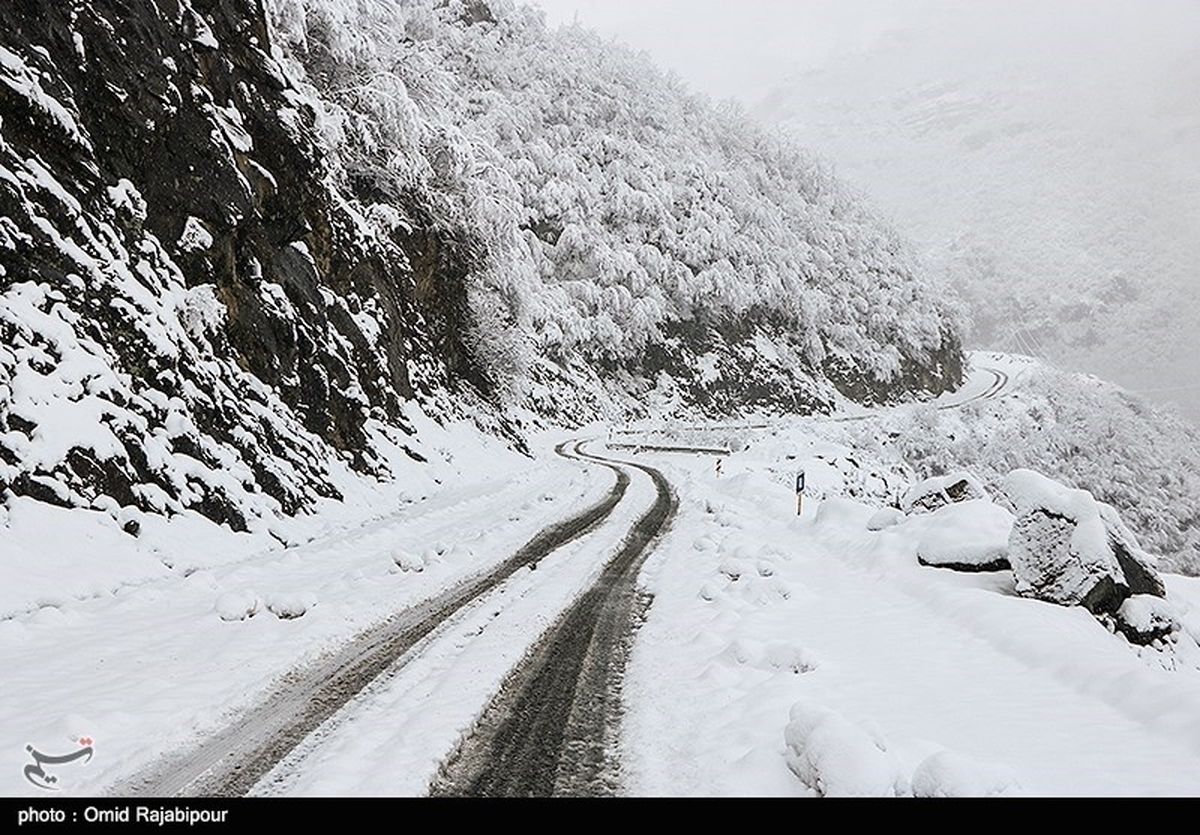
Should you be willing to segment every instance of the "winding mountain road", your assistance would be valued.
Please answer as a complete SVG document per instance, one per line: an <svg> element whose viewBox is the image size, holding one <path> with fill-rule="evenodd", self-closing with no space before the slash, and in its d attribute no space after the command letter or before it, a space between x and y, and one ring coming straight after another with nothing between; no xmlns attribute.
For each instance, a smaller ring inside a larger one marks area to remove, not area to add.
<svg viewBox="0 0 1200 835"><path fill-rule="evenodd" d="M654 505L634 523L618 553L607 562L596 581L545 634L527 660L512 675L496 704L506 704L509 693L520 692L519 721L494 722L495 710L488 711L478 733L463 746L459 762L477 762L475 737L519 741L497 752L494 764L466 769L459 765L449 773L471 773L470 784L485 793L553 794L557 784L566 792L579 793L592 788L599 773L614 773L615 764L596 740L614 739L620 699L616 687L636 608L635 577L650 546L675 513L675 498L662 474L647 466L617 462L582 451L583 441L560 443L557 454L612 470L617 478L609 493L582 511L545 528L518 551L493 569L465 580L357 635L340 649L313 664L293 670L269 696L225 728L188 751L163 759L113 786L108 793L115 796L242 796L375 680L404 666L423 643L480 599L499 589L517 572L603 527L626 497L633 469L643 471L653 480L657 495ZM503 780L495 775L503 772L514 776Z"/></svg>
<svg viewBox="0 0 1200 835"><path fill-rule="evenodd" d="M990 376L991 380L983 389L962 399L953 399L935 404L935 408L940 411L956 410L975 402L997 398L1008 390L1011 384L1011 376L1002 370L985 366L978 370ZM866 421L876 419L896 410L892 409L863 414L837 415L819 418L826 421L837 423ZM898 409L911 408L910 406L902 406Z"/></svg>

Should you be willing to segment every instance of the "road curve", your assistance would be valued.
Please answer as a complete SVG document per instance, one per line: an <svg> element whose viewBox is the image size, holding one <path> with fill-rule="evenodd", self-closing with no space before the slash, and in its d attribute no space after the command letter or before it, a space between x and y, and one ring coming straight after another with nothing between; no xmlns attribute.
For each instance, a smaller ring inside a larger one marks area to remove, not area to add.
<svg viewBox="0 0 1200 835"><path fill-rule="evenodd" d="M986 387L984 391L960 401L938 404L935 409L942 411L959 409L969 404L997 397L1008 389L1010 382L1010 377L1007 373L991 367L981 368L993 377L992 382ZM896 409L864 414L823 417L816 418L826 422L837 423L860 422L878 419L889 414L894 414Z"/></svg>
<svg viewBox="0 0 1200 835"><path fill-rule="evenodd" d="M663 473L647 465L613 461L579 451L580 456L618 469L635 468L650 476L657 492L653 506L635 522L617 554L607 564L596 582L562 615L511 675L471 732L445 764L430 793L435 796L593 796L614 794L620 786L616 750L621 710L621 682L636 619L645 601L640 601L635 580L655 541L664 533L677 512L678 501Z"/></svg>
<svg viewBox="0 0 1200 835"><path fill-rule="evenodd" d="M993 381L983 392L960 402L945 404L938 406L938 410L947 410L960 408L968 404L988 399L994 399L1008 388L1011 379L1007 373L991 367L985 367L982 369L992 375Z"/></svg>
<svg viewBox="0 0 1200 835"><path fill-rule="evenodd" d="M471 577L430 599L402 611L353 638L345 647L310 665L291 671L264 701L187 753L163 759L108 789L109 796L242 796L307 736L385 671L394 671L417 644L468 604L499 586L521 568L534 564L554 551L587 534L607 519L625 495L631 479L626 471L607 462L578 452L578 442L561 444L555 451L564 457L587 460L614 470L617 481L607 495L576 515L545 528L507 560L487 572Z"/></svg>

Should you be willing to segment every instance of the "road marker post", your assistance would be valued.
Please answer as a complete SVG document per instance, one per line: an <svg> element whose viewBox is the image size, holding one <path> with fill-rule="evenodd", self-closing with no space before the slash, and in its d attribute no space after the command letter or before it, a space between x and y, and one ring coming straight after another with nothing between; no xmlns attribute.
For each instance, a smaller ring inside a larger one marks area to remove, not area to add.
<svg viewBox="0 0 1200 835"><path fill-rule="evenodd" d="M800 470L797 474L796 479L797 516L802 516L803 510L803 505L804 493L806 485L806 474L804 470Z"/></svg>

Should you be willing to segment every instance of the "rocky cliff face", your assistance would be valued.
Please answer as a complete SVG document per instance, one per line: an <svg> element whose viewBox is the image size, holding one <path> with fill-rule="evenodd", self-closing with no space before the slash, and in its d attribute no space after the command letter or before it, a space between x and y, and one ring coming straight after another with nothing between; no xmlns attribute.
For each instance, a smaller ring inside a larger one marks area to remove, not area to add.
<svg viewBox="0 0 1200 835"><path fill-rule="evenodd" d="M0 6L0 490L70 505L115 504L163 512L190 508L239 529L248 513L295 512L313 497L336 494L326 475L330 456L343 457L363 472L382 466L368 441L368 420L404 431L402 402L447 386L488 388L456 337L467 314L462 286L464 246L421 223L420 206L398 207L387 236L329 184L310 109L271 57L262 3L237 0L99 0L72 4L17 2Z"/></svg>

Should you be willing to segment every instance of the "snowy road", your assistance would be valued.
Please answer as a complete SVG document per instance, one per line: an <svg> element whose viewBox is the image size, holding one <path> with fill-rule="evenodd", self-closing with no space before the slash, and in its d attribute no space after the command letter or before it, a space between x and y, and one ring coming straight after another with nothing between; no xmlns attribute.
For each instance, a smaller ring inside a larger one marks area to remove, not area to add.
<svg viewBox="0 0 1200 835"><path fill-rule="evenodd" d="M634 524L616 556L609 561L595 583L571 606L512 676L446 768L433 793L437 795L492 796L583 796L615 793L619 787L619 765L616 754L621 702L620 687L639 601L637 589L638 574L653 545L673 520L678 503L671 486L659 470L645 465L588 455L584 456L611 467L626 479L630 466L650 476L657 492L654 504Z"/></svg>
<svg viewBox="0 0 1200 835"><path fill-rule="evenodd" d="M618 478L610 491L599 501L576 514L545 528L511 557L489 571L456 584L440 594L394 615L382 624L365 631L338 652L285 677L283 684L252 710L195 749L119 784L113 792L119 795L171 796L180 795L221 796L244 795L307 736L383 673L394 674L396 667L406 662L419 643L480 598L492 592L520 570L536 566L538 561L603 524L626 495L630 477L619 467L610 467ZM560 456L600 460L578 452L578 444L562 443L556 451Z"/></svg>
<svg viewBox="0 0 1200 835"><path fill-rule="evenodd" d="M971 403L997 398L1009 390L1013 381L1011 376L1007 371L988 366L980 366L974 373L970 375L961 389L943 396L933 403L938 410L947 410L958 409ZM854 422L870 420L900 409L912 408L910 406L901 406L888 409L881 409L819 417L813 419L831 422Z"/></svg>
<svg viewBox="0 0 1200 835"><path fill-rule="evenodd" d="M560 525L550 528L493 574L447 593L392 623L387 631L362 636L367 649L349 648L352 664L316 669L284 702L296 706L281 713L273 701L211 742L213 752L227 747L227 738L259 738L232 757L220 756L215 770L205 757L191 757L183 773L206 772L184 787L202 793L315 793L356 791L371 783L366 771L396 774L399 760L422 764L413 774L424 774L437 761L437 773L386 787L388 792L483 796L617 793L621 790L619 724L622 708L621 683L639 607L638 574L653 545L669 525L678 507L674 491L661 471L647 465L584 453L576 442L570 455L610 469L618 479L606 499L561 526L574 534L560 541ZM524 577L520 602L538 612L540 629L520 628L514 611L496 610L473 632L468 604L504 584L519 567L536 562L582 537L569 569L561 554L553 565L562 577ZM418 655L452 686L457 674L460 693L475 689L474 700L462 698L457 712L423 720L405 719L406 734L379 732L379 723L403 710L407 716L422 716L419 677L398 670ZM635 518L612 518L637 472L647 476L654 489L654 502ZM998 395L1009 381L1005 373L985 368L958 395L958 404ZM509 660L472 661L486 652L484 631L504 634L521 653ZM353 724L377 729L387 746L365 743ZM384 679L361 698L355 698L375 679ZM607 538L589 535L603 525ZM165 787L178 792L176 776ZM378 761L383 750L390 763Z"/></svg>

